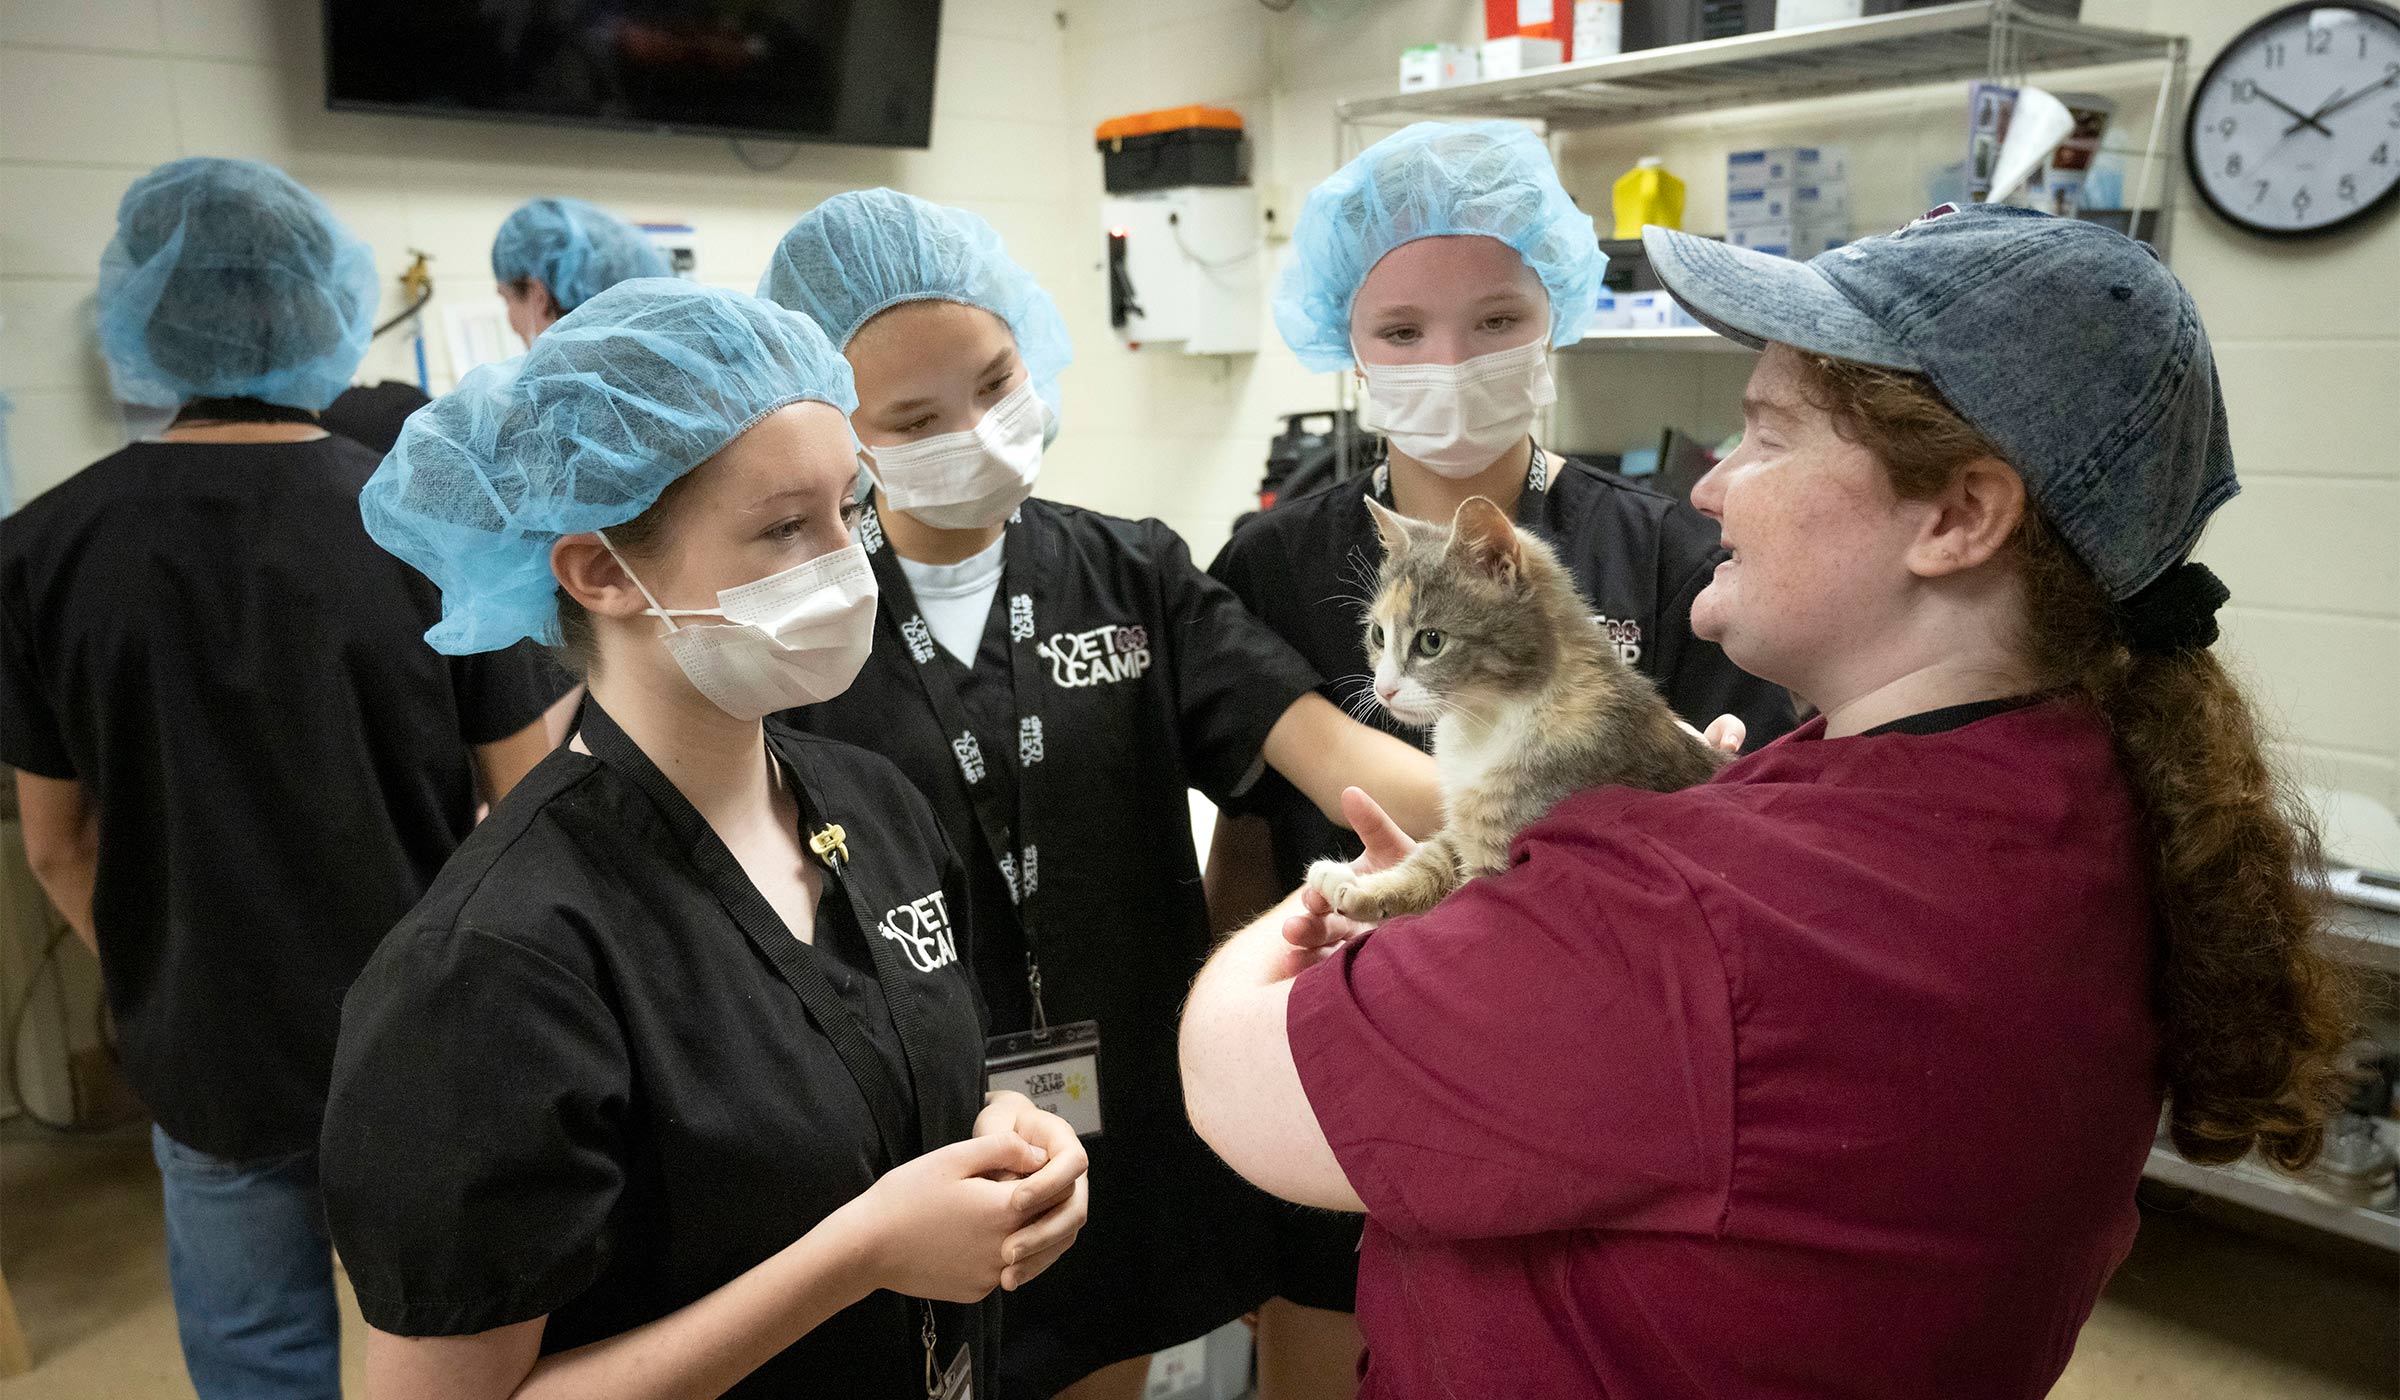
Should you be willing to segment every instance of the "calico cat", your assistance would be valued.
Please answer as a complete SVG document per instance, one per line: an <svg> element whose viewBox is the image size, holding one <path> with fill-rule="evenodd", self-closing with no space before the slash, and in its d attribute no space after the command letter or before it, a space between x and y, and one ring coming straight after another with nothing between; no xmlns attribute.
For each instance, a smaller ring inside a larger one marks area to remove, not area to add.
<svg viewBox="0 0 2400 1400"><path fill-rule="evenodd" d="M1386 551L1377 593L1364 635L1378 700L1402 722L1431 726L1447 824L1400 865L1361 876L1346 861L1318 861L1308 881L1336 910L1363 921L1426 911L1471 877L1503 870L1515 835L1575 791L1610 784L1667 792L1706 781L1728 757L1682 726L1648 679L1621 660L1592 617L1571 577L1545 542L1519 530L1493 502L1477 496L1462 503L1448 529L1401 516L1368 499Z"/></svg>

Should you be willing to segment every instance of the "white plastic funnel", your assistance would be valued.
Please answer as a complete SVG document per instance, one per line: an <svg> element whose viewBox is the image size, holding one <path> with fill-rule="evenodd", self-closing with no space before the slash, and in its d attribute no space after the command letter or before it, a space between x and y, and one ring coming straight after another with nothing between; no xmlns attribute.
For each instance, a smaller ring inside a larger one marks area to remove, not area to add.
<svg viewBox="0 0 2400 1400"><path fill-rule="evenodd" d="M1987 201L1996 204L2010 202L2036 172L2044 168L2051 154L2074 130L2074 117L2059 98L2041 88L2026 86L2019 89L2006 135L1996 162L1993 185Z"/></svg>

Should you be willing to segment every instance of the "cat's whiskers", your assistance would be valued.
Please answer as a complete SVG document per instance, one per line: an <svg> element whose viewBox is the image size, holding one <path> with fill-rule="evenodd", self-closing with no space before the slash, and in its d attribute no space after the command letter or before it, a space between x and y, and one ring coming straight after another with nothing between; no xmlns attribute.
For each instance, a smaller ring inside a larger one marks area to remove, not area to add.
<svg viewBox="0 0 2400 1400"><path fill-rule="evenodd" d="M1373 711L1380 703L1373 691L1374 673L1369 670L1347 674L1333 679L1331 684L1336 691L1350 691L1341 702L1341 707L1350 718L1363 724L1373 725Z"/></svg>
<svg viewBox="0 0 2400 1400"><path fill-rule="evenodd" d="M1353 547L1347 554L1343 571L1338 577L1351 585L1355 591L1343 591L1322 601L1328 603L1349 603L1362 613L1371 609L1373 601L1381 586L1381 562L1367 559L1364 548Z"/></svg>

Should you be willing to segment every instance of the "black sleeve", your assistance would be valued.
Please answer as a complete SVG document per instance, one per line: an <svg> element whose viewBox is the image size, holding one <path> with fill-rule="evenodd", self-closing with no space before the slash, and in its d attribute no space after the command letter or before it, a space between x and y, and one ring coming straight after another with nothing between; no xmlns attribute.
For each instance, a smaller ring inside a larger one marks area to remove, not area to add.
<svg viewBox="0 0 2400 1400"><path fill-rule="evenodd" d="M920 818L941 853L941 883L957 948L957 966L970 989L980 1037L988 1041L992 1033L992 1016L976 970L975 930L972 917L972 887L965 867L939 822L920 799Z"/></svg>
<svg viewBox="0 0 2400 1400"><path fill-rule="evenodd" d="M1167 666L1192 783L1214 802L1225 803L1254 776L1268 732L1294 702L1317 686L1320 678L1298 652L1243 606L1232 590L1197 567L1180 537L1160 522L1147 521L1147 549L1156 569Z"/></svg>
<svg viewBox="0 0 2400 1400"><path fill-rule="evenodd" d="M1257 559L1258 550L1251 547L1251 539L1237 527L1208 567L1208 575L1227 586L1244 605L1256 614L1261 613Z"/></svg>
<svg viewBox="0 0 2400 1400"><path fill-rule="evenodd" d="M498 935L470 928L403 929L390 935L346 998L319 1160L329 1226L368 1323L401 1336L467 1335L545 1315L578 1296L602 1273L613 1251L609 1222L625 1179L621 1118L632 1078L619 1020L588 984L543 955Z"/></svg>
<svg viewBox="0 0 2400 1400"><path fill-rule="evenodd" d="M466 742L479 745L496 742L514 735L535 721L576 683L538 643L523 641L499 651L453 658L451 664L452 682Z"/></svg>
<svg viewBox="0 0 2400 1400"><path fill-rule="evenodd" d="M363 444L380 456L391 452L406 420L413 413L431 400L413 385L389 380L370 386L355 386L345 391L320 413L320 423L328 430Z"/></svg>
<svg viewBox="0 0 2400 1400"><path fill-rule="evenodd" d="M1703 729L1722 713L1739 715L1748 730L1744 750L1753 751L1794 728L1797 722L1788 692L1737 668L1716 643L1695 636L1690 628L1693 602L1725 555L1718 544L1714 524L1680 504L1663 519L1659 554L1661 607L1657 643L1661 649L1655 672L1669 705L1690 724Z"/></svg>
<svg viewBox="0 0 2400 1400"><path fill-rule="evenodd" d="M1268 621L1276 597L1267 584L1262 534L1237 526L1207 570L1210 577L1225 585L1254 617ZM1279 774L1269 771L1215 801L1224 814L1234 817L1270 815L1276 806L1274 789L1285 785Z"/></svg>
<svg viewBox="0 0 2400 1400"><path fill-rule="evenodd" d="M0 531L0 763L42 777L69 781L77 777L52 700L43 685L32 645L33 630L23 611L24 600L18 583L20 562L14 557L16 542Z"/></svg>

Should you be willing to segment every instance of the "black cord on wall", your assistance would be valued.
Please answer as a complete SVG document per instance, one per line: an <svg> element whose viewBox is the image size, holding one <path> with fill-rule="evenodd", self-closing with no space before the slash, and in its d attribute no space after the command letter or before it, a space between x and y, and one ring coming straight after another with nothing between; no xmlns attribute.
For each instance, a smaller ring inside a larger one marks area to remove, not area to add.
<svg viewBox="0 0 2400 1400"><path fill-rule="evenodd" d="M747 168L756 173L775 173L787 167L796 159L803 143L792 142L780 160L769 163L762 163L751 156L745 148L741 137L728 137L728 144L735 156Z"/></svg>

